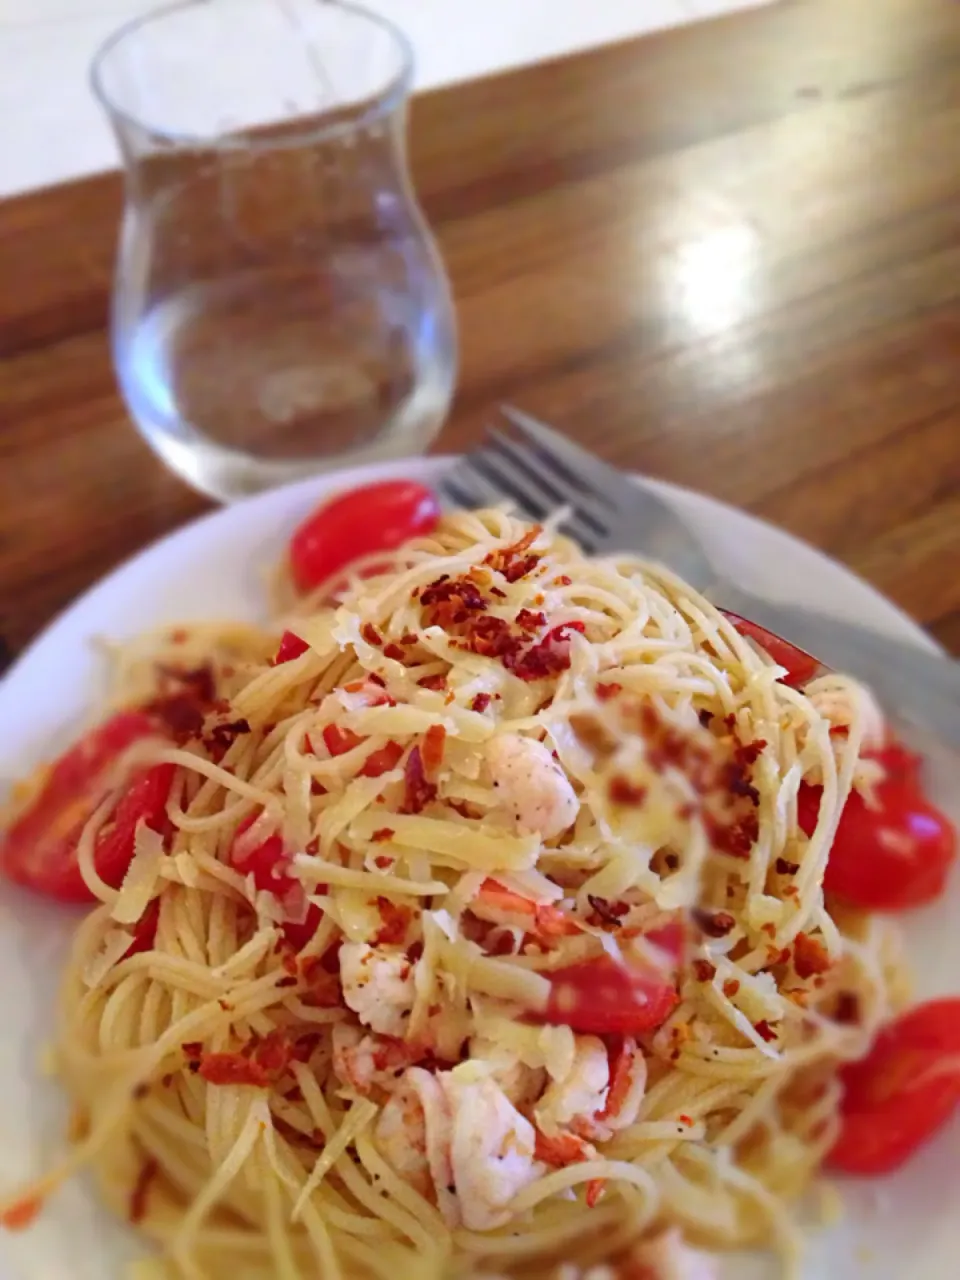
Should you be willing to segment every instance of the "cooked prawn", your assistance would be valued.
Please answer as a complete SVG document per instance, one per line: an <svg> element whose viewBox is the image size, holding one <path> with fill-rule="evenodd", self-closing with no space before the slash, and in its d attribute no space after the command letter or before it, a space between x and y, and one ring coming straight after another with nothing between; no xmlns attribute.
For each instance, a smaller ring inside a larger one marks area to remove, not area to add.
<svg viewBox="0 0 960 1280"><path fill-rule="evenodd" d="M544 941L580 933L582 928L572 918L560 908L551 904L539 904L509 889L494 879L487 878L482 884L470 904L470 911L479 918L494 924L521 929Z"/></svg>
<svg viewBox="0 0 960 1280"><path fill-rule="evenodd" d="M490 1230L505 1225L510 1219L510 1204L518 1192L542 1175L543 1167L535 1158L535 1129L513 1106L500 1088L489 1078L478 1082L460 1083L450 1071L439 1076L453 1115L450 1156L455 1189L464 1226L472 1230Z"/></svg>
<svg viewBox="0 0 960 1280"><path fill-rule="evenodd" d="M536 1122L546 1136L570 1130L581 1138L596 1141L607 1141L613 1133L635 1122L643 1098L646 1084L646 1062L634 1039L625 1038L612 1056L602 1041L596 1036L578 1036L573 1065L568 1075L549 1085L535 1111Z"/></svg>
<svg viewBox="0 0 960 1280"><path fill-rule="evenodd" d="M574 824L579 811L580 801L564 771L545 746L535 739L514 734L502 734L488 741L486 752L486 762L493 786L497 792L502 808L519 830L538 832L544 840L554 839Z"/></svg>
<svg viewBox="0 0 960 1280"><path fill-rule="evenodd" d="M345 1003L355 1013L364 1025L385 1036L402 1037L414 1002L414 965L402 950L349 942L341 946L339 956L341 981Z"/></svg>
<svg viewBox="0 0 960 1280"><path fill-rule="evenodd" d="M332 1067L339 1081L362 1095L368 1095L375 1086L388 1091L396 1087L398 1079L410 1064L415 1050L401 1040L369 1033L351 1023L339 1022L332 1027Z"/></svg>
<svg viewBox="0 0 960 1280"><path fill-rule="evenodd" d="M392 1168L420 1193L434 1199L450 1226L462 1225L472 1230L489 1230L506 1224L510 1218L509 1205L518 1192L542 1174L544 1166L535 1159L536 1133L492 1079L461 1082L452 1071L433 1075L421 1068L409 1068L378 1117L374 1138L380 1151Z"/></svg>

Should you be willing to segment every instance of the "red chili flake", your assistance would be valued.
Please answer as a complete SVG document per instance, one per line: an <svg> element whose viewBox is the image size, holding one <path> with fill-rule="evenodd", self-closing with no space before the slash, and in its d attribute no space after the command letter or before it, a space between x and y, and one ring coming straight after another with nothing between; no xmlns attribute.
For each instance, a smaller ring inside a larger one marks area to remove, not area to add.
<svg viewBox="0 0 960 1280"><path fill-rule="evenodd" d="M372 832L371 840L376 843L386 842L392 839L394 835L394 830L388 827L384 827Z"/></svg>
<svg viewBox="0 0 960 1280"><path fill-rule="evenodd" d="M616 682L611 682L607 683L598 683L595 687L595 692L597 697L601 702L605 702L611 699L617 695L622 691L622 685Z"/></svg>
<svg viewBox="0 0 960 1280"><path fill-rule="evenodd" d="M796 974L803 980L826 972L831 966L829 954L821 941L804 932L799 932L795 940L793 958Z"/></svg>
<svg viewBox="0 0 960 1280"><path fill-rule="evenodd" d="M540 564L540 557L535 554L531 554L506 566L502 571L505 578L511 584L518 582L532 572Z"/></svg>
<svg viewBox="0 0 960 1280"><path fill-rule="evenodd" d="M475 695L469 708L473 711L482 713L488 708L492 700L492 696L488 693L481 692Z"/></svg>
<svg viewBox="0 0 960 1280"><path fill-rule="evenodd" d="M561 575L554 579L554 585L561 586L568 586L572 585L572 579L566 575Z"/></svg>
<svg viewBox="0 0 960 1280"><path fill-rule="evenodd" d="M718 851L732 857L744 860L749 859L752 848L759 836L759 820L754 812L732 820L721 820L709 812L704 814L704 825L712 846Z"/></svg>
<svg viewBox="0 0 960 1280"><path fill-rule="evenodd" d="M184 1042L181 1047L185 1055L189 1058L198 1058L202 1053L203 1049L202 1042Z"/></svg>
<svg viewBox="0 0 960 1280"><path fill-rule="evenodd" d="M352 730L340 727L335 724L328 724L322 729L322 734L325 745L330 755L334 757L342 755L358 746L363 742L363 738L356 734Z"/></svg>
<svg viewBox="0 0 960 1280"><path fill-rule="evenodd" d="M723 984L723 995L731 1000L740 990L740 982L735 979L728 979Z"/></svg>
<svg viewBox="0 0 960 1280"><path fill-rule="evenodd" d="M210 729L206 736L207 744L215 750L225 753L239 735L251 733L251 727L247 718L241 718L230 722L217 724Z"/></svg>
<svg viewBox="0 0 960 1280"><path fill-rule="evenodd" d="M774 1041L777 1037L777 1033L766 1020L761 1020L754 1024L754 1029L757 1033L764 1041L769 1042Z"/></svg>
<svg viewBox="0 0 960 1280"><path fill-rule="evenodd" d="M203 663L194 668L186 669L157 664L157 672L167 684L174 687L169 692L188 692L191 697L200 703L209 704L216 700L216 685L213 667L211 663Z"/></svg>
<svg viewBox="0 0 960 1280"><path fill-rule="evenodd" d="M725 912L709 912L695 907L691 914L695 923L705 935L715 938L723 937L730 933L736 923L734 916Z"/></svg>
<svg viewBox="0 0 960 1280"><path fill-rule="evenodd" d="M857 1024L860 1020L860 1002L856 994L849 992L841 992L838 997L836 1007L833 1014L833 1021L842 1024Z"/></svg>
<svg viewBox="0 0 960 1280"><path fill-rule="evenodd" d="M426 777L421 753L419 746L414 746L408 755L404 770L404 799L401 812L409 814L419 813L431 801L436 797L437 789Z"/></svg>
<svg viewBox="0 0 960 1280"><path fill-rule="evenodd" d="M487 555L484 560L484 564L500 571L507 565L527 550L542 532L542 525L533 525L524 533L518 541L503 548L498 548Z"/></svg>
<svg viewBox="0 0 960 1280"><path fill-rule="evenodd" d="M695 959L692 966L697 980L701 982L711 982L716 973L716 966L708 961L701 959Z"/></svg>
<svg viewBox="0 0 960 1280"><path fill-rule="evenodd" d="M409 907L397 904L385 896L379 896L376 902L383 924L374 939L374 945L401 945L405 939L413 914Z"/></svg>
<svg viewBox="0 0 960 1280"><path fill-rule="evenodd" d="M44 1206L44 1199L39 1196L28 1196L23 1199L14 1203L4 1213L0 1213L0 1226L9 1231L22 1231L30 1225Z"/></svg>
<svg viewBox="0 0 960 1280"><path fill-rule="evenodd" d="M402 745L390 739L383 747L375 750L368 755L357 776L363 777L376 778L394 768L399 762L403 754L404 749Z"/></svg>
<svg viewBox="0 0 960 1280"><path fill-rule="evenodd" d="M174 695L159 697L146 704L143 709L160 720L177 742L183 743L200 735L204 726L205 714L203 705L192 694L185 693Z"/></svg>
<svg viewBox="0 0 960 1280"><path fill-rule="evenodd" d="M475 584L467 578L451 579L445 574L425 589L421 596L421 604L428 612L427 619L430 625L440 626L445 630L466 623L472 613L481 613L487 609L487 602Z"/></svg>
<svg viewBox="0 0 960 1280"><path fill-rule="evenodd" d="M152 1158L147 1158L141 1165L130 1197L128 1214L130 1222L135 1225L143 1221L147 1211L147 1203L150 1186L159 1174L159 1164Z"/></svg>
<svg viewBox="0 0 960 1280"><path fill-rule="evenodd" d="M417 940L408 947L406 953L411 964L417 963L422 956L423 952L423 945L422 941Z"/></svg>
<svg viewBox="0 0 960 1280"><path fill-rule="evenodd" d="M572 633L585 633L585 624L575 621L570 623L561 624L551 629L538 644L529 649L519 658L505 664L515 675L524 680L535 680L557 675L570 668L570 638Z"/></svg>
<svg viewBox="0 0 960 1280"><path fill-rule="evenodd" d="M431 780L435 779L442 764L443 759L446 731L443 725L435 724L429 727L424 735L422 751L422 761L425 774Z"/></svg>
<svg viewBox="0 0 960 1280"><path fill-rule="evenodd" d="M735 714L731 713L724 717L723 722L726 727L732 732L735 728L737 723Z"/></svg>
<svg viewBox="0 0 960 1280"><path fill-rule="evenodd" d="M491 586L489 589L491 594L499 598L506 598L507 593L501 589L495 586Z"/></svg>
<svg viewBox="0 0 960 1280"><path fill-rule="evenodd" d="M383 644L382 638L376 628L368 622L363 624L360 631L361 636L368 644L379 647Z"/></svg>
<svg viewBox="0 0 960 1280"><path fill-rule="evenodd" d="M403 634L398 642L402 645L408 647L416 645L420 640L416 634L409 632Z"/></svg>
<svg viewBox="0 0 960 1280"><path fill-rule="evenodd" d="M695 1122L688 1114L683 1113L678 1116L678 1120L687 1127L693 1127Z"/></svg>
<svg viewBox="0 0 960 1280"><path fill-rule="evenodd" d="M588 1181L585 1185L585 1202L587 1207L591 1208L595 1207L602 1197L605 1189L605 1179L601 1178L596 1178Z"/></svg>
<svg viewBox="0 0 960 1280"><path fill-rule="evenodd" d="M617 902L612 903L605 899L596 895L588 894L588 900L594 912L601 922L615 927L619 925L621 919L629 910L629 904Z"/></svg>
<svg viewBox="0 0 960 1280"><path fill-rule="evenodd" d="M388 855L377 855L374 859L374 864L384 871L390 869L394 863L394 859Z"/></svg>
<svg viewBox="0 0 960 1280"><path fill-rule="evenodd" d="M419 687L437 691L445 690L447 681L445 675L439 674L434 674L422 678L417 681Z"/></svg>
<svg viewBox="0 0 960 1280"><path fill-rule="evenodd" d="M633 784L625 776L617 774L611 778L608 787L608 796L613 803L625 806L639 807L645 803L649 789L642 785Z"/></svg>
<svg viewBox="0 0 960 1280"><path fill-rule="evenodd" d="M405 657L403 649L397 644L391 642L385 646L383 651L385 657L402 662Z"/></svg>
<svg viewBox="0 0 960 1280"><path fill-rule="evenodd" d="M517 614L515 621L522 631L531 633L536 631L541 627L546 625L546 616L541 612L534 612L523 607Z"/></svg>
<svg viewBox="0 0 960 1280"><path fill-rule="evenodd" d="M795 875L799 870L799 864L788 860L782 857L777 857L775 864L775 869L778 874L788 876Z"/></svg>
<svg viewBox="0 0 960 1280"><path fill-rule="evenodd" d="M273 666L283 665L298 658L308 651L309 645L300 637L288 630L283 633L277 652L272 661Z"/></svg>
<svg viewBox="0 0 960 1280"><path fill-rule="evenodd" d="M203 1055L199 1065L199 1075L209 1083L215 1085L247 1085L259 1088L269 1088L270 1080L265 1069L257 1063L238 1053L220 1052Z"/></svg>
<svg viewBox="0 0 960 1280"><path fill-rule="evenodd" d="M292 1046L285 1029L274 1029L256 1045L253 1056L254 1061L266 1071L275 1076L282 1074L288 1066L292 1057Z"/></svg>
<svg viewBox="0 0 960 1280"><path fill-rule="evenodd" d="M761 926L760 931L761 932L772 938L776 936L776 927L772 922L768 922Z"/></svg>

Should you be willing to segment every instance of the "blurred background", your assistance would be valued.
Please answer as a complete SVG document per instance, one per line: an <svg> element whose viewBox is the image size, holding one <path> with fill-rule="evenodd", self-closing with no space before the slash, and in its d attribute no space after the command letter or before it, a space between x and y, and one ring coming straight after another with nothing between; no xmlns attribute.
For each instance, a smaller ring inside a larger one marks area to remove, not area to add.
<svg viewBox="0 0 960 1280"><path fill-rule="evenodd" d="M0 0L0 197L112 166L116 146L87 86L88 63L103 40L125 22L161 6L156 0ZM751 6L764 0L482 0L370 0L369 8L398 24L412 40L417 56L417 88L431 88Z"/></svg>

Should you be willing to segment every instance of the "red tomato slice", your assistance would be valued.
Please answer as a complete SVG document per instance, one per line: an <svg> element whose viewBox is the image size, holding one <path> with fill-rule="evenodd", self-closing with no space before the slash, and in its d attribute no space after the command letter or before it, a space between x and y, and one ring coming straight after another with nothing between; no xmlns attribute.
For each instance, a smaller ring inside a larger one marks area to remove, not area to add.
<svg viewBox="0 0 960 1280"><path fill-rule="evenodd" d="M605 956L599 959L573 965L550 972L551 990L547 1007L543 1013L532 1015L532 1021L554 1025L566 1025L580 1033L633 1035L647 1032L661 1025L679 1003L676 988L657 971L626 967Z"/></svg>
<svg viewBox="0 0 960 1280"><path fill-rule="evenodd" d="M819 660L768 630L727 610L721 610L740 635L752 640L769 655L776 664L786 669L786 674L783 678L784 683L793 687L801 687L815 677L821 669L822 665Z"/></svg>
<svg viewBox="0 0 960 1280"><path fill-rule="evenodd" d="M393 550L412 538L431 533L441 517L437 497L423 485L409 480L390 480L372 484L339 495L318 509L295 531L290 546L290 568L298 591L306 592L329 580L353 561L373 553Z"/></svg>
<svg viewBox="0 0 960 1280"><path fill-rule="evenodd" d="M273 665L281 665L299 657L309 649L309 645L295 634L288 630L283 633L278 651L273 661Z"/></svg>
<svg viewBox="0 0 960 1280"><path fill-rule="evenodd" d="M37 796L0 837L0 869L7 877L38 892L64 901L87 902L95 900L82 879L77 863L77 848L84 826L107 792L114 762L132 743L159 733L155 720L141 711L121 711L91 731L53 764ZM134 831L141 818L154 830L161 830L175 766L161 765L134 773L111 818L99 832L93 862L100 876L113 887L119 887L133 855Z"/></svg>
<svg viewBox="0 0 960 1280"><path fill-rule="evenodd" d="M334 724L327 724L322 731L322 737L330 755L335 757L344 754L360 745L363 740L360 736L347 729L342 729Z"/></svg>
<svg viewBox="0 0 960 1280"><path fill-rule="evenodd" d="M942 892L956 853L956 832L947 818L921 795L918 778L918 759L896 743L872 754L887 767L887 777L875 787L876 808L870 807L858 793L851 792L839 821L824 878L824 887L858 907L897 912L935 900ZM798 794L798 822L806 834L811 835L818 819L822 788L803 783Z"/></svg>
<svg viewBox="0 0 960 1280"><path fill-rule="evenodd" d="M401 745L393 741L388 741L383 747L376 749L369 754L357 776L373 778L378 777L396 766L403 755L404 749ZM329 724L321 730L324 742L331 756L343 755L361 744L365 739L348 729L342 729L334 724Z"/></svg>
<svg viewBox="0 0 960 1280"><path fill-rule="evenodd" d="M147 906L143 914L133 927L133 939L125 954L124 958L153 949L159 920L159 898L154 898Z"/></svg>
<svg viewBox="0 0 960 1280"><path fill-rule="evenodd" d="M370 753L360 771L359 776L373 778L378 777L396 766L403 754L404 748L394 741L388 741L384 746Z"/></svg>
<svg viewBox="0 0 960 1280"><path fill-rule="evenodd" d="M885 1174L899 1167L946 1124L960 1102L960 998L933 1000L910 1010L883 1029L865 1059L845 1066L840 1073L845 1090L841 1110L843 1127L827 1161L832 1168L855 1174Z"/></svg>
<svg viewBox="0 0 960 1280"><path fill-rule="evenodd" d="M269 834L262 843L246 850L240 838L252 825L258 815L251 815L238 826L230 852L230 863L243 875L252 874L256 888L262 892L269 892L288 902L296 895L299 904L303 904L303 891L301 883L286 872L287 862L282 836L278 833ZM303 922L286 921L281 927L285 937L299 952L312 937L322 918L322 912L316 904L310 903Z"/></svg>

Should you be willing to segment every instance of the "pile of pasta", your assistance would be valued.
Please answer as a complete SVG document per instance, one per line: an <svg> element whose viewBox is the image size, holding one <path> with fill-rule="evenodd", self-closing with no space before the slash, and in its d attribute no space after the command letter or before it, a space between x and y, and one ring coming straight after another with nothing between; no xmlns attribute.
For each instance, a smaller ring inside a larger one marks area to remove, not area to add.
<svg viewBox="0 0 960 1280"><path fill-rule="evenodd" d="M809 1183L838 1132L837 1064L863 1053L901 994L896 932L883 918L826 909L821 883L839 813L852 786L869 792L872 768L860 751L884 733L877 707L855 681L827 673L800 690L715 607L669 572L628 557L590 559L558 534L493 510L445 516L436 533L352 574L329 603L302 601L271 629L210 625L155 636L115 651L115 705L142 703L161 683L208 684L201 722L132 746L127 764L175 766L164 829L139 828L135 858L119 890L101 881L94 867L97 815L81 841L80 868L100 903L81 924L64 982L55 1067L76 1111L68 1155L33 1191L43 1197L73 1171L89 1165L107 1202L163 1248L135 1272L141 1280L405 1278L654 1275L642 1252L669 1231L695 1249L772 1245L791 1268L801 1248L789 1205ZM823 788L819 819L810 837L797 824L800 782ZM148 945L130 944L147 911L156 917ZM575 1097L593 1087L602 1105L579 1116ZM628 1009L612 974L636 977ZM610 1073L593 1077L598 1041Z"/></svg>

